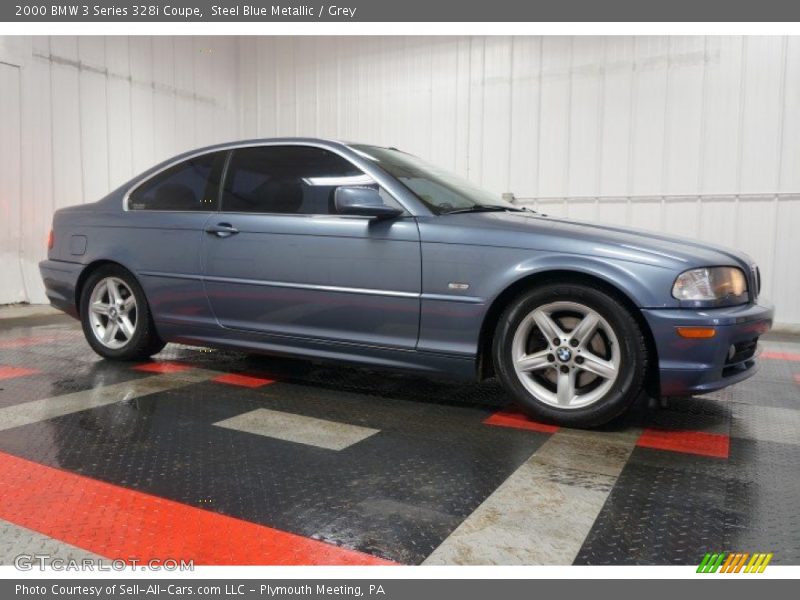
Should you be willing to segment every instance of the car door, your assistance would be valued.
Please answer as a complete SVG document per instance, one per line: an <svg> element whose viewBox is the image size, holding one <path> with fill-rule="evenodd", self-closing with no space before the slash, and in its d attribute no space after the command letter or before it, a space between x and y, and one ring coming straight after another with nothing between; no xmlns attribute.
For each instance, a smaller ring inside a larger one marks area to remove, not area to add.
<svg viewBox="0 0 800 600"><path fill-rule="evenodd" d="M207 220L217 210L221 175L228 153L224 151L217 151L185 159L158 171L131 190L125 200L125 211L119 226L103 229L103 235L109 236L104 245L115 248L115 258L133 270L144 287L155 320L164 323L179 323L217 326L216 321L208 305L202 281L202 267L201 250Z"/></svg>
<svg viewBox="0 0 800 600"><path fill-rule="evenodd" d="M336 214L333 197L339 185L376 185L371 178L343 157L329 149L310 145L266 145L233 150L226 173L220 214L209 221L203 244L205 288L211 308L222 326L268 334L401 348L414 348L417 342L420 302L421 268L419 235L416 221L408 214L391 220ZM385 202L397 202L381 189Z"/></svg>

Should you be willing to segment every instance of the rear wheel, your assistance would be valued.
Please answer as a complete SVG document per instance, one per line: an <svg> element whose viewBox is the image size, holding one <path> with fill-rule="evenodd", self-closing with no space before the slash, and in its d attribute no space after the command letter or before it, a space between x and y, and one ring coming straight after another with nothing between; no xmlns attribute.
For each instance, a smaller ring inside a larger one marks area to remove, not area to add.
<svg viewBox="0 0 800 600"><path fill-rule="evenodd" d="M115 265L109 265L100 268L90 275L82 291L80 311L83 330L87 341L98 354L106 358L121 360L137 360L149 357L163 349L165 344L157 335L143 290L133 275L123 268Z"/></svg>
<svg viewBox="0 0 800 600"><path fill-rule="evenodd" d="M519 406L533 418L575 427L591 427L606 423L626 410L641 391L647 364L647 351L643 335L636 321L614 296L588 285L552 283L542 286L521 296L507 308L498 322L493 345L495 369L504 386L511 392Z"/></svg>

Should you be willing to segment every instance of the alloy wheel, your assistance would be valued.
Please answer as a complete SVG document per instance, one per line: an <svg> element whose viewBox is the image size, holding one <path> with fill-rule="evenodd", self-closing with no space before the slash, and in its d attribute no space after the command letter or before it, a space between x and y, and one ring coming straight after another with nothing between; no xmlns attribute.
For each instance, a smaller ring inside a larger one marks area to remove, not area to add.
<svg viewBox="0 0 800 600"><path fill-rule="evenodd" d="M619 375L621 366L619 343L616 333L607 320L594 309L576 302L555 302L538 307L525 316L517 328L512 341L512 360L517 377L529 393L541 402L560 409L579 409L595 403L605 396Z"/></svg>
<svg viewBox="0 0 800 600"><path fill-rule="evenodd" d="M88 304L91 328L97 340L105 347L111 349L118 349L124 347L131 339L135 333L137 324L137 306L136 299L132 291L124 281L116 277L108 277L98 281L93 290Z"/></svg>

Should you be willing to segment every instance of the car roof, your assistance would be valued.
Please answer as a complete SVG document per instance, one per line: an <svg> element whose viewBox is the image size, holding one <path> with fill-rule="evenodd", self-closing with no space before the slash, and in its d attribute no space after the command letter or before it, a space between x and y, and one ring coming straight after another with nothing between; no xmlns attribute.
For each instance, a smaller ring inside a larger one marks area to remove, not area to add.
<svg viewBox="0 0 800 600"><path fill-rule="evenodd" d="M277 137L275 138L255 138L239 140L232 140L193 149L180 155L187 154L194 154L207 152L240 146L283 143L292 144L312 143L317 144L323 144L344 147L363 144L360 142L347 141L330 138L314 137ZM377 144L364 144L376 147L384 147Z"/></svg>

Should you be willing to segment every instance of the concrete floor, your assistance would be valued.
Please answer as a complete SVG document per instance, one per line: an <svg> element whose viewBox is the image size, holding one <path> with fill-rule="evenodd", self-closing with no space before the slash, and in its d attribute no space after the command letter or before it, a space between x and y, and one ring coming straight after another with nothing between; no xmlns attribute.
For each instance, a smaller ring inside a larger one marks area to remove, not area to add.
<svg viewBox="0 0 800 600"><path fill-rule="evenodd" d="M45 553L57 557L176 557L214 564L698 564L707 551L773 552L773 563L798 564L800 556L800 339L788 335L766 341L761 371L743 384L706 396L671 400L665 408L643 399L628 416L599 431L570 430L534 422L514 412L497 383L468 384L379 371L169 345L153 362L138 364L104 362L89 349L76 322L64 316L4 308L0 310L0 470L0 563L9 564L19 553Z"/></svg>

